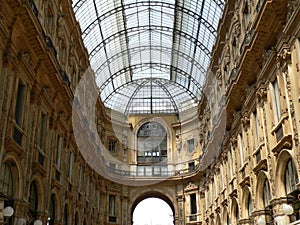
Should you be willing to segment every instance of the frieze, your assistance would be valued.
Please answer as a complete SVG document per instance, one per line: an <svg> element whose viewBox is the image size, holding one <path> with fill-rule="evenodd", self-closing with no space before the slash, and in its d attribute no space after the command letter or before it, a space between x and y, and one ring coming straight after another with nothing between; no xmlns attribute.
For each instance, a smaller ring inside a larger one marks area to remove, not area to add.
<svg viewBox="0 0 300 225"><path fill-rule="evenodd" d="M197 190L198 189L198 185L195 185L195 184L191 182L186 186L185 191L190 191Z"/></svg>

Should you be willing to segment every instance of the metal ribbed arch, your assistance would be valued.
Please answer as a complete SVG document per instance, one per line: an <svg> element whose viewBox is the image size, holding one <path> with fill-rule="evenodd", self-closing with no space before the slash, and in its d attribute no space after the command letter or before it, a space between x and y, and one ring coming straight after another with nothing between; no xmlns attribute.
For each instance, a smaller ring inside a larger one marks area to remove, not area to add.
<svg viewBox="0 0 300 225"><path fill-rule="evenodd" d="M102 85L100 86L100 90L104 90L103 89L110 80L113 79L117 76L124 71L126 71L129 69L124 68L123 67L121 71L118 71L110 76L107 80L102 81ZM114 59L110 59L109 61L106 61L105 65L103 65L95 71L96 76L101 75L101 71L105 66L108 67L109 62L110 62ZM189 76L191 75L186 73L186 72L179 68L175 69L171 69L171 71L175 71L175 70L185 76ZM150 64L150 63L148 64L141 64L133 65L129 66L132 67L134 69L140 66L147 65L151 66L152 65L160 66L154 63ZM195 62L195 65L197 65L198 70L204 74L205 72L204 68L199 64ZM178 55L181 55L187 58L188 61L192 62L193 60L192 58L187 55L183 53L182 53ZM201 84L192 77L189 78L200 88L201 88ZM161 64L161 67L165 68L169 68L170 67L165 65L167 64ZM119 53L117 58L118 58L124 55L121 53ZM135 49L138 50L142 48L140 48ZM171 53L171 49L167 49L170 51ZM124 50L123 53L127 51L125 50ZM171 65L170 68L173 68ZM172 80L172 77L169 78ZM175 52L172 53L175 54Z"/></svg>
<svg viewBox="0 0 300 225"><path fill-rule="evenodd" d="M110 93L110 95L109 95L103 100L105 104L110 98L111 100L111 97L114 93L123 88L126 86L133 84L131 83L135 83L140 80L136 80L134 81L125 83L120 86L116 88L115 92ZM192 99L197 99L197 96L188 89L182 85L169 80L167 81L171 83L172 83L176 86L180 87L181 88L190 96L191 96ZM140 83L139 86L144 85L147 81L147 79L142 79L144 80L141 85ZM157 80L161 80L158 78L153 78L154 82L160 82ZM134 97L134 94L132 94L131 98Z"/></svg>
<svg viewBox="0 0 300 225"><path fill-rule="evenodd" d="M73 9L83 31L83 40L88 50L92 68L95 72L98 85L101 91L101 97L105 99L106 106L111 107L117 104L109 104L108 99L115 102L119 90L126 86L128 91L138 93L134 88L140 87L133 81L137 74L147 79L153 79L152 69L161 71L161 77L166 78L166 71L171 82L156 82L166 94L172 104L177 103L173 113L187 109L195 96L190 96L190 101L184 97L177 97L175 92L169 91L180 87L182 91L188 91L195 94L197 101L200 99L202 87L205 81L206 71L208 67L212 48L217 34L216 31L225 3L221 0L147 0L79 0L73 2ZM127 101L133 102L132 96L122 93Z"/></svg>
<svg viewBox="0 0 300 225"><path fill-rule="evenodd" d="M159 79L153 79L146 81L148 82L152 82L152 81L159 85L165 92L170 99L172 103L174 110L175 113L177 114L179 111L177 106L172 96L168 90L159 82ZM128 114L128 110L134 98L137 94L140 89L141 91L141 89L146 82L143 82L142 85L139 86L133 94L131 98L128 102L125 109L124 113L127 114ZM153 113L152 111L151 113Z"/></svg>
<svg viewBox="0 0 300 225"><path fill-rule="evenodd" d="M182 76L189 77L191 80L199 89L199 92L201 92L201 85L192 77L184 71L178 68L170 66L170 65L165 64L151 63L147 63L149 64L144 64L132 65L128 67L124 68L120 71L114 74L108 79L99 87L101 92L103 90L104 90L108 83L111 82L111 79L115 79L118 76L122 76L122 74L131 70L134 70L142 67L145 66L152 67L150 66L163 68L177 73L182 75ZM179 83L175 83L184 88L188 90L189 90L188 88L183 86ZM174 80L170 80L170 81L175 82ZM129 83L128 81L127 85Z"/></svg>
<svg viewBox="0 0 300 225"><path fill-rule="evenodd" d="M76 13L79 8L84 5L84 3L88 0L79 0L76 2L77 1L73 1L77 3L74 3L73 5L73 9L75 13ZM212 0L220 7L224 7L224 1L220 0ZM119 10L123 10L123 8L118 7L113 10L107 13L107 14L116 13L115 11ZM126 7L128 7L132 6L134 4L142 4L146 2L147 3L150 1L144 1L142 2L141 2L130 4ZM173 6L170 4L157 1L153 1L151 2L156 2L156 4L164 4ZM190 10L189 10L189 11L193 12ZM126 9L125 6L124 8ZM189 9L184 9L187 10Z"/></svg>
<svg viewBox="0 0 300 225"><path fill-rule="evenodd" d="M149 5L158 6L174 9L175 11L175 6L176 10L178 10L191 16L195 18L205 25L208 30L213 34L216 35L216 29L205 19L201 17L201 14L197 14L197 13L191 10L185 8L181 6L177 6L172 5L167 3L157 2L151 2L153 3ZM83 37L83 38L88 35L91 30L96 26L98 25L99 21L106 19L106 18L124 10L137 7L140 5L143 5L143 3L147 3L150 1L144 1L146 2L141 2L129 4L130 5L121 6L98 17L93 21L92 21L90 25L84 29L82 33Z"/></svg>
<svg viewBox="0 0 300 225"><path fill-rule="evenodd" d="M157 31L161 31L161 32L165 31L173 33L172 32L185 38L186 38L193 43L195 43L197 47L199 47L209 58L210 54L210 51L205 45L200 42L195 38L187 33L177 29L173 30L173 28L160 26L151 26L145 25L147 26L141 26L125 29L116 33L111 35L111 36L104 40L95 47L90 53L90 58L91 58L97 54L97 53L100 49L105 47L105 45L122 35L123 35L127 34L128 38L130 37L129 33L132 31L133 35L137 35L136 31L151 31L154 27Z"/></svg>
<svg viewBox="0 0 300 225"><path fill-rule="evenodd" d="M194 61L195 66L204 74L205 73L205 69L199 62L194 60L192 57L185 53L180 51L174 50L170 48L159 46L151 46L152 51L153 50L160 51L172 54L175 54L185 58L190 62L192 63ZM100 73L103 68L109 65L109 63L114 61L114 59L116 59L125 55L126 55L128 50L126 49L114 55L97 68L95 66L95 72L96 76ZM135 53L141 51L146 50L150 48L149 46L138 46L140 47L131 48L130 51L131 53Z"/></svg>

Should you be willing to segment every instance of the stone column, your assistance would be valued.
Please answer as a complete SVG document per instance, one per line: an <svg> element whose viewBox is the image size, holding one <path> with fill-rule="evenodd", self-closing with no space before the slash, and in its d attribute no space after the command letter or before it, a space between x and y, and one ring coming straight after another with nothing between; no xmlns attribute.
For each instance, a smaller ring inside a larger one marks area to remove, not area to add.
<svg viewBox="0 0 300 225"><path fill-rule="evenodd" d="M271 202L273 210L273 212L274 224L281 225L286 225L290 223L290 219L289 216L285 215L283 212L283 205L286 204L287 204L287 198L285 197L280 197L282 198L273 199Z"/></svg>
<svg viewBox="0 0 300 225"><path fill-rule="evenodd" d="M130 212L127 210L129 210L128 205L128 188L123 186L122 188L121 205L121 225L125 225L130 224L129 218Z"/></svg>
<svg viewBox="0 0 300 225"><path fill-rule="evenodd" d="M15 220L14 225L24 225L26 224L28 219L29 203L26 202L22 200L15 200L14 203L14 208L15 212L14 214Z"/></svg>
<svg viewBox="0 0 300 225"><path fill-rule="evenodd" d="M4 210L4 199L2 198L0 198L0 225L3 225L4 223L3 208Z"/></svg>
<svg viewBox="0 0 300 225"><path fill-rule="evenodd" d="M185 210L184 203L185 205L184 199L183 190L182 192L177 194L180 194L177 197L178 211L178 215L176 219L175 220L175 225L184 225L185 223ZM179 188L183 188L182 185L179 185Z"/></svg>

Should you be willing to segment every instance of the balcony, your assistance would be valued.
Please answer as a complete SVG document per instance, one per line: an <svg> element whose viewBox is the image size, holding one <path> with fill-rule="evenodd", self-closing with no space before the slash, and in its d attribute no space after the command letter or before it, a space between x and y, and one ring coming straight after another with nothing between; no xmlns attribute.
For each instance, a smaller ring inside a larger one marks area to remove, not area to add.
<svg viewBox="0 0 300 225"><path fill-rule="evenodd" d="M187 215L186 220L188 225L189 224L198 224L200 217L199 219L199 214L195 213L197 214L191 214Z"/></svg>
<svg viewBox="0 0 300 225"><path fill-rule="evenodd" d="M135 178L141 178L139 179L147 178L145 179L152 178L157 179L161 178L163 179L171 177L175 177L180 178L184 176L189 176L194 174L198 171L199 167L199 159L195 159L184 163L176 164L158 163L151 165L128 165L127 168L118 168L118 165L110 166L111 165L106 166L106 172L113 176L122 176L122 180L124 177L128 177L128 179Z"/></svg>
<svg viewBox="0 0 300 225"><path fill-rule="evenodd" d="M45 169L45 164L46 158L45 153L40 150L39 148L35 148L33 151L33 157L32 170L35 171L39 172L42 175L40 176L44 176L48 173L47 172Z"/></svg>
<svg viewBox="0 0 300 225"><path fill-rule="evenodd" d="M289 122L288 117L287 115L283 115L280 121L271 132L274 137L275 141L275 144L273 148L272 149L272 153L273 151L274 155L278 155L282 149L292 149L293 143L290 125Z"/></svg>
<svg viewBox="0 0 300 225"><path fill-rule="evenodd" d="M109 216L109 222L114 223L118 222L117 221L117 217L115 216Z"/></svg>

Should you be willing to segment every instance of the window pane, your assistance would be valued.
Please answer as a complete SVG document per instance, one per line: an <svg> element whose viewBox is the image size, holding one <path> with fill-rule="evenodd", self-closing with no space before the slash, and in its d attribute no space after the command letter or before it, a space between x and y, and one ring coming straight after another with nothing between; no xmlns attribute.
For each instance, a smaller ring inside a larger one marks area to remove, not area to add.
<svg viewBox="0 0 300 225"><path fill-rule="evenodd" d="M25 86L19 81L17 93L16 105L15 110L15 120L17 125L19 125L19 127L22 127L22 123L24 111L25 101Z"/></svg>

